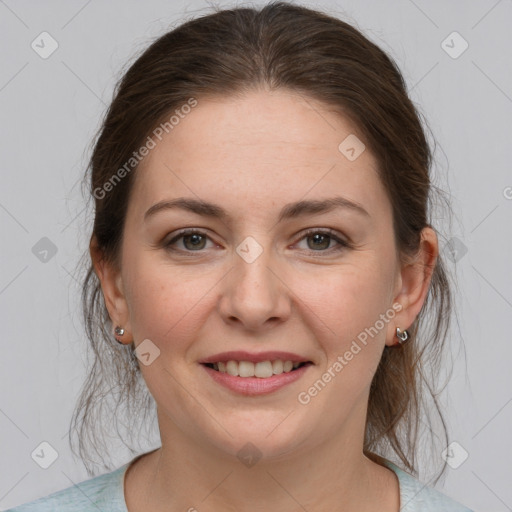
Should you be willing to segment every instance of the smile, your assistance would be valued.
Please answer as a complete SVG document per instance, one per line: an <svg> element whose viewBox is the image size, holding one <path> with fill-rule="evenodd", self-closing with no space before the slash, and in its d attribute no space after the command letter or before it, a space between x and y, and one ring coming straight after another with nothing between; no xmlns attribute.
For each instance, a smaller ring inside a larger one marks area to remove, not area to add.
<svg viewBox="0 0 512 512"><path fill-rule="evenodd" d="M223 367L223 363L202 363L201 366L215 383L239 395L250 396L254 396L267 395L276 392L298 380L306 374L311 366L315 366L310 362L294 363L290 361L263 361L256 363L251 363L253 368L249 365L245 365L246 361L238 362L233 360L224 363L224 372L219 369ZM254 374L257 372L261 375L258 365L263 363L263 370L267 376L272 366L272 375L267 377L259 377ZM274 373L274 364L276 364L276 371L279 371L282 363L283 370L279 373ZM235 375L231 375L229 371L241 373L247 376ZM291 362L292 368L288 370ZM251 372L253 375L246 375Z"/></svg>

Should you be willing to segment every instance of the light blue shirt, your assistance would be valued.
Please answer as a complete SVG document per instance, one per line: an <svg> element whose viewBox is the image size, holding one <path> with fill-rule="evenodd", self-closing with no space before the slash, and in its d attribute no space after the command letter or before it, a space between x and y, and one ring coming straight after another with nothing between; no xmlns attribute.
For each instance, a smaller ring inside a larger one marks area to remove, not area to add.
<svg viewBox="0 0 512 512"><path fill-rule="evenodd" d="M108 512L128 512L124 496L124 475L131 461L116 470L109 473L92 478L76 485L54 493L48 496L8 510L7 512L95 512L101 511ZM400 494L400 512L474 512L433 488L426 486L391 462L386 460L384 463L395 472L399 480Z"/></svg>

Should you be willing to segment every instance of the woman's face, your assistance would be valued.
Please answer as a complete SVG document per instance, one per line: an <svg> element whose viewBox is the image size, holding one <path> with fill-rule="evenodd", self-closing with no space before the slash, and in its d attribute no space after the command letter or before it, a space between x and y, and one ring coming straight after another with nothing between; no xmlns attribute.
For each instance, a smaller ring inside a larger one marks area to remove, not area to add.
<svg viewBox="0 0 512 512"><path fill-rule="evenodd" d="M262 454L273 458L291 450L311 448L337 436L362 436L370 385L386 343L393 344L396 327L407 328L414 318L398 314L402 282L394 245L391 206L376 171L377 162L368 150L359 145L362 138L353 125L319 102L282 90L249 92L243 98L203 99L159 141L139 167L128 209L122 247L121 271L115 280L121 294L114 300L116 319L143 352L140 365L146 383L157 403L161 434L189 440L204 447L234 454L250 441ZM224 363L231 373L258 374L252 377L235 376L207 366L204 361ZM289 372L287 361L308 363ZM343 206L342 200L360 205L356 207ZM180 236L184 228L194 232Z"/></svg>

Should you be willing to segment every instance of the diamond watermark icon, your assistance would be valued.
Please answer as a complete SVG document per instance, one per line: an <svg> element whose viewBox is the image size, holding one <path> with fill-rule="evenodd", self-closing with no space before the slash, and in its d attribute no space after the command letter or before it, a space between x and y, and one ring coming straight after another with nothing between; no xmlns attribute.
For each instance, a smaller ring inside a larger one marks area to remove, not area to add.
<svg viewBox="0 0 512 512"><path fill-rule="evenodd" d="M136 347L135 352L138 359L146 366L150 365L156 358L160 356L160 350L151 340L145 339Z"/></svg>
<svg viewBox="0 0 512 512"><path fill-rule="evenodd" d="M247 442L237 453L237 458L245 465L249 468L253 467L262 457L262 453L253 443Z"/></svg>
<svg viewBox="0 0 512 512"><path fill-rule="evenodd" d="M441 43L441 48L453 59L457 59L466 51L469 46L468 42L463 38L461 34L456 31L452 31Z"/></svg>
<svg viewBox="0 0 512 512"><path fill-rule="evenodd" d="M262 254L263 250L262 246L252 237L248 236L237 246L236 251L242 259L248 263L252 263Z"/></svg>
<svg viewBox="0 0 512 512"><path fill-rule="evenodd" d="M456 237L453 237L446 243L443 249L443 254L448 258L454 263L456 263L463 258L468 251L468 249L466 245Z"/></svg>
<svg viewBox="0 0 512 512"><path fill-rule="evenodd" d="M43 31L32 41L31 46L34 51L43 59L47 59L57 50L59 46L57 41L47 32Z"/></svg>
<svg viewBox="0 0 512 512"><path fill-rule="evenodd" d="M43 441L35 448L31 454L31 457L41 468L46 469L52 465L58 457L58 453L49 442Z"/></svg>
<svg viewBox="0 0 512 512"><path fill-rule="evenodd" d="M57 252L57 247L50 239L46 237L42 237L32 248L32 253L43 263L47 263Z"/></svg>
<svg viewBox="0 0 512 512"><path fill-rule="evenodd" d="M350 134L339 144L338 149L349 161L354 161L364 152L366 148L363 142L354 134Z"/></svg>
<svg viewBox="0 0 512 512"><path fill-rule="evenodd" d="M442 457L452 469L456 469L462 465L468 458L469 454L458 442L454 441L455 442L450 443L446 449L442 453Z"/></svg>

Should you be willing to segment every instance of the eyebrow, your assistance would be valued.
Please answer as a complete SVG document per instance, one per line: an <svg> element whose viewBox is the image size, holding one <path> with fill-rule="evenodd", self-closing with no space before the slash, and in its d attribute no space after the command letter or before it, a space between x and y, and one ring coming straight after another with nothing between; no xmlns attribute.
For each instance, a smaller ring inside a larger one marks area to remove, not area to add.
<svg viewBox="0 0 512 512"><path fill-rule="evenodd" d="M315 214L325 213L338 208L348 209L369 218L371 217L361 204L339 196L321 200L303 200L285 205L281 210L278 218L278 222L301 216ZM200 199L180 197L175 199L160 201L149 208L144 215L144 221L146 221L158 212L174 209L180 209L194 213L203 216L225 220L229 218L229 215L225 209L218 205Z"/></svg>

